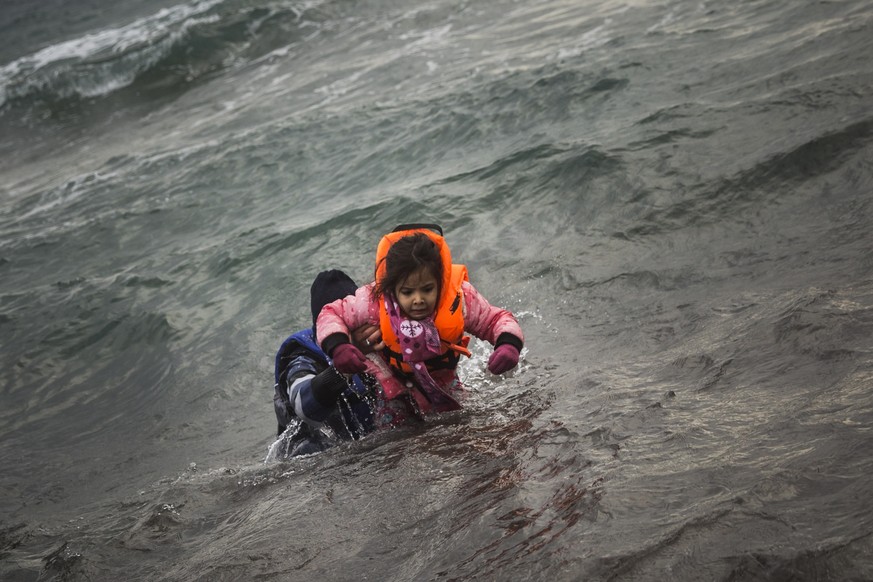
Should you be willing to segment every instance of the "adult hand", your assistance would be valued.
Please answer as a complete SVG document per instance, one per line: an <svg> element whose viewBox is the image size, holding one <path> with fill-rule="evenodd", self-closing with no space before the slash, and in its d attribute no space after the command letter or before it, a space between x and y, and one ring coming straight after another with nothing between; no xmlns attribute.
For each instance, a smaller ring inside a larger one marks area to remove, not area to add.
<svg viewBox="0 0 873 582"><path fill-rule="evenodd" d="M359 350L351 344L345 343L339 345L333 349L332 356L333 364L337 371L346 374L356 374L366 371L366 359L360 350Z"/></svg>
<svg viewBox="0 0 873 582"><path fill-rule="evenodd" d="M500 344L494 351L490 357L488 363L488 370L493 374L501 374L510 370L518 364L519 358L519 350L511 344Z"/></svg>
<svg viewBox="0 0 873 582"><path fill-rule="evenodd" d="M351 338L353 344L364 354L370 353L384 349L385 345L382 339L381 331L379 327L371 324L365 324L352 331Z"/></svg>

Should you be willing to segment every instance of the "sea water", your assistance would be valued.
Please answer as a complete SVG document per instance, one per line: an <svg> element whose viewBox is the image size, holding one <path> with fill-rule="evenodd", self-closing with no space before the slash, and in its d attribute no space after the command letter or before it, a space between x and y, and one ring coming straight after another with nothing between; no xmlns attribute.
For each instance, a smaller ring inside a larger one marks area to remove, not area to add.
<svg viewBox="0 0 873 582"><path fill-rule="evenodd" d="M0 576L4 580L873 580L873 207L873 5L862 1L543 0L363 0L130 0L114 2L6 2L0 11ZM285 336L310 324L308 287L319 270L339 267L363 285L372 277L379 236L407 222L439 222L455 257L487 300L514 311L526 335L521 365L503 378L484 372L491 346L478 340L459 370L469 392L464 410L292 461L263 463L275 436L272 358Z"/></svg>

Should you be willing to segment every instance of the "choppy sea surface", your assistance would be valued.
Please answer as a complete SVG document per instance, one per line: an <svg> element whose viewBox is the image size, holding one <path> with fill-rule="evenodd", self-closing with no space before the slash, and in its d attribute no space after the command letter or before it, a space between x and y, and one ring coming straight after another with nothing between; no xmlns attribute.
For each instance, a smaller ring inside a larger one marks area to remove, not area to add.
<svg viewBox="0 0 873 582"><path fill-rule="evenodd" d="M24 580L873 580L873 4L865 1L515 0L118 0L9 0L0 14L0 580ZM266 459L274 436L272 358L284 336L309 324L308 284L322 268L343 268L362 284L370 278L377 239L398 223L437 222L483 296L515 312L527 336L522 364L505 378L483 371L490 347L480 342L460 370L470 393L464 411L283 463Z"/></svg>

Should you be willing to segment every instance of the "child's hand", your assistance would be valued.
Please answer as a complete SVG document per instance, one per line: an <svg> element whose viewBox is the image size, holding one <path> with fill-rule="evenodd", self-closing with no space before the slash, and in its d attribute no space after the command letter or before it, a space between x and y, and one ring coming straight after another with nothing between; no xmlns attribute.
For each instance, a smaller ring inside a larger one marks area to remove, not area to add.
<svg viewBox="0 0 873 582"><path fill-rule="evenodd" d="M510 370L518 364L519 358L519 350L511 344L500 344L494 351L490 357L488 363L488 370L493 374L501 374Z"/></svg>
<svg viewBox="0 0 873 582"><path fill-rule="evenodd" d="M332 356L334 366L337 371L346 374L356 374L366 371L366 360L363 353L351 344L346 343L340 345L333 349Z"/></svg>

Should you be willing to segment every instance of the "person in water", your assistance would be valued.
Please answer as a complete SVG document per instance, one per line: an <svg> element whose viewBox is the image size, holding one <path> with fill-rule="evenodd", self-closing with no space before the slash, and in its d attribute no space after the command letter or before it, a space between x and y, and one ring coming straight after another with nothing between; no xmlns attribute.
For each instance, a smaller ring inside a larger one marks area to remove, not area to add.
<svg viewBox="0 0 873 582"><path fill-rule="evenodd" d="M395 426L428 414L460 409L458 398L463 390L456 369L461 355L469 355L467 332L495 346L486 366L492 374L506 373L517 365L523 344L522 330L511 312L491 305L469 282L466 267L452 263L450 251L438 225L401 225L381 239L377 249L375 281L356 290L354 294L325 305L317 319L317 340L324 353L330 355L337 370L347 374L371 373L379 382L375 423L377 427ZM349 331L366 324L379 326L385 348L368 356L352 343Z"/></svg>
<svg viewBox="0 0 873 582"><path fill-rule="evenodd" d="M351 278L340 270L328 270L318 274L314 280L310 290L313 327L298 331L284 340L276 355L274 407L278 423L277 434L283 441L276 457L281 458L314 453L326 449L334 442L322 428L326 427L340 440L355 440L374 430L373 407L375 381L363 375L345 376L334 368L315 340L316 317L324 305L355 293L357 286ZM359 349L368 352L382 348L381 333L375 325L358 326L352 335Z"/></svg>

